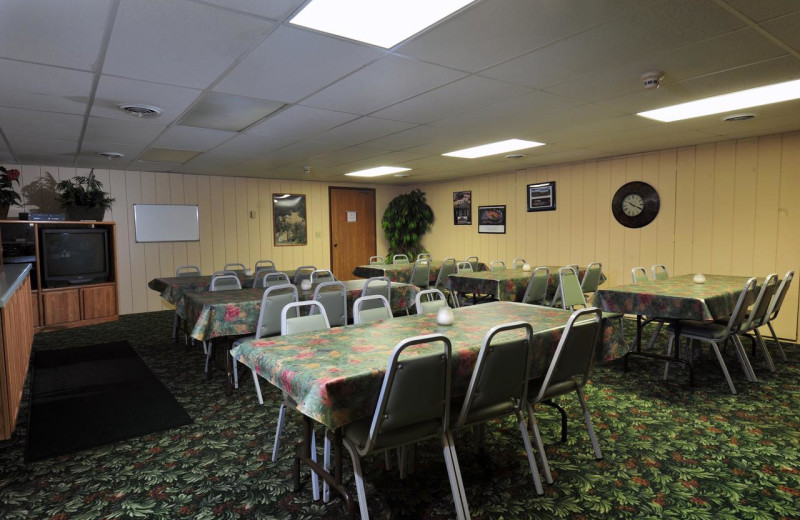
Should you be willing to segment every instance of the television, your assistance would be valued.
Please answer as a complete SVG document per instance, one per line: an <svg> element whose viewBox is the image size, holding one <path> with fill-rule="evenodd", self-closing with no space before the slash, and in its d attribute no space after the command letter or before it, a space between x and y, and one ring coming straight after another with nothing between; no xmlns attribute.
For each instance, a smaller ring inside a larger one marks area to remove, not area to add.
<svg viewBox="0 0 800 520"><path fill-rule="evenodd" d="M110 276L108 233L108 229L86 228L71 229L67 228L46 228L40 230L40 258L43 282L45 287L59 287L108 281Z"/></svg>

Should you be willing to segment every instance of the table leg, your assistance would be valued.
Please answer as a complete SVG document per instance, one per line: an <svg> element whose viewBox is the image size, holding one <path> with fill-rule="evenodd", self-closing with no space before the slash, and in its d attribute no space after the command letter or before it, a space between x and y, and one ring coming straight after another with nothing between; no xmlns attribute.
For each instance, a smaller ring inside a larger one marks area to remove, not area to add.
<svg viewBox="0 0 800 520"><path fill-rule="evenodd" d="M233 372L236 368L235 365L235 361L231 355L230 356L230 351L232 347L232 341L229 337L227 343L226 355L224 356L226 360L225 364L226 376L226 396L232 395L233 387Z"/></svg>
<svg viewBox="0 0 800 520"><path fill-rule="evenodd" d="M675 338L675 348L672 356L668 356L654 353L641 351L641 335L640 330L641 316L637 316L637 343L636 350L632 350L626 353L624 357L624 369L627 373L628 367L628 357L634 355L672 362L680 363L687 366L689 370L689 382L690 386L694 386L694 369L692 361L681 358L680 353L680 320L675 320L670 323L674 330Z"/></svg>
<svg viewBox="0 0 800 520"><path fill-rule="evenodd" d="M207 367L206 376L206 380L209 381L212 379L213 365L214 365L215 347L216 341L214 337L208 341L208 347L209 351L206 363Z"/></svg>

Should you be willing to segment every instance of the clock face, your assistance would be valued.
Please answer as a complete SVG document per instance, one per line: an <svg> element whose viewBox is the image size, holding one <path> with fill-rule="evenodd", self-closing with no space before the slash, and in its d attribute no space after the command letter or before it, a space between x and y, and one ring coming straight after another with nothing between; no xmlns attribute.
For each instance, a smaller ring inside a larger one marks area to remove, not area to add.
<svg viewBox="0 0 800 520"><path fill-rule="evenodd" d="M625 227L638 228L645 226L655 219L660 207L660 201L657 191L650 185L644 182L635 181L626 184L619 188L612 199L612 212L616 220Z"/></svg>

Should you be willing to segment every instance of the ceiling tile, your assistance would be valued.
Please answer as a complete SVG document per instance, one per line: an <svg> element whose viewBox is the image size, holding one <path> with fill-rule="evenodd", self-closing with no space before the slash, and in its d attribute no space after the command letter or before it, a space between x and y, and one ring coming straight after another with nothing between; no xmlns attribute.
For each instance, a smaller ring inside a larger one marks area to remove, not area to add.
<svg viewBox="0 0 800 520"><path fill-rule="evenodd" d="M787 16L762 24L762 27L786 44L790 46L796 51L800 52L800 10L794 14ZM800 1L794 4L800 6Z"/></svg>
<svg viewBox="0 0 800 520"><path fill-rule="evenodd" d="M184 164L174 166L175 171L186 173L202 174L209 175L224 175L230 172L235 166L243 161L242 156L213 153L203 153L190 160Z"/></svg>
<svg viewBox="0 0 800 520"><path fill-rule="evenodd" d="M271 0L267 1L261 0L204 0L204 3L213 4L247 13L253 14L279 21L283 21L297 9L306 0Z"/></svg>
<svg viewBox="0 0 800 520"><path fill-rule="evenodd" d="M321 154L313 157L309 162L312 166L315 164L324 164L329 167L353 162L355 160L370 160L370 158L383 155L383 151L358 147L349 147L339 150L333 151L329 153ZM372 161L373 164L386 165L382 158Z"/></svg>
<svg viewBox="0 0 800 520"><path fill-rule="evenodd" d="M110 143L116 143L138 145L146 145L152 142L166 127L161 125L157 125L130 117L126 120L119 120L90 117L87 126L85 136L85 140L90 141L100 141Z"/></svg>
<svg viewBox="0 0 800 520"><path fill-rule="evenodd" d="M19 108L24 108L73 114L84 114L91 91L93 75L91 73L9 60L0 59L0 106Z"/></svg>
<svg viewBox="0 0 800 520"><path fill-rule="evenodd" d="M755 22L759 23L768 20L790 13L800 11L800 3L795 0L774 0L764 1L742 0L726 0L726 3Z"/></svg>
<svg viewBox="0 0 800 520"><path fill-rule="evenodd" d="M442 138L448 136L456 136L462 132L448 128L428 126L417 126L409 129L363 143L363 146L383 150L401 150L433 142L437 142Z"/></svg>
<svg viewBox="0 0 800 520"><path fill-rule="evenodd" d="M359 114L366 114L409 98L464 76L464 74L453 70L395 56L389 56L369 65L306 99L303 104L324 108Z"/></svg>
<svg viewBox="0 0 800 520"><path fill-rule="evenodd" d="M273 33L218 84L215 90L253 97L293 103L302 99L380 57L383 53L375 48L348 42L307 31L283 26Z"/></svg>
<svg viewBox="0 0 800 520"><path fill-rule="evenodd" d="M106 25L111 2L104 0L77 0L66 2L62 0L38 0L34 7L29 0L3 0L2 5L2 16L0 16L0 57L90 71L95 68Z"/></svg>
<svg viewBox="0 0 800 520"><path fill-rule="evenodd" d="M25 164L39 164L63 166L72 164L75 151L77 150L78 146L77 140L68 140L54 139L37 136L18 135L7 132L6 136L17 158Z"/></svg>
<svg viewBox="0 0 800 520"><path fill-rule="evenodd" d="M325 132L315 138L320 141L346 145L355 145L372 139L408 129L414 126L414 124L371 117L363 117L347 123L346 123Z"/></svg>
<svg viewBox="0 0 800 520"><path fill-rule="evenodd" d="M214 154L221 154L243 156L255 156L264 154L286 146L294 142L290 140L265 136L242 134L212 149Z"/></svg>
<svg viewBox="0 0 800 520"><path fill-rule="evenodd" d="M161 148L171 148L185 150L206 151L236 136L235 132L180 126L170 127L154 141L153 146Z"/></svg>
<svg viewBox="0 0 800 520"><path fill-rule="evenodd" d="M151 105L162 109L162 113L156 120L165 125L171 123L189 107L200 95L202 91L194 89L115 77L103 74L99 81L95 99L91 112L92 116L114 119L131 120L132 116L118 109L117 106L122 103Z"/></svg>
<svg viewBox="0 0 800 520"><path fill-rule="evenodd" d="M251 134L292 139L304 139L313 137L329 129L357 118L357 115L305 106L294 105L270 117L263 122L247 130L246 134Z"/></svg>
<svg viewBox="0 0 800 520"><path fill-rule="evenodd" d="M106 57L103 73L143 80L204 89L221 75L233 62L276 27L275 23L183 0L127 0L121 3Z"/></svg>
<svg viewBox="0 0 800 520"><path fill-rule="evenodd" d="M0 128L7 134L13 134L33 136L55 139L64 139L77 141L80 136L83 118L77 115L10 108L0 108Z"/></svg>

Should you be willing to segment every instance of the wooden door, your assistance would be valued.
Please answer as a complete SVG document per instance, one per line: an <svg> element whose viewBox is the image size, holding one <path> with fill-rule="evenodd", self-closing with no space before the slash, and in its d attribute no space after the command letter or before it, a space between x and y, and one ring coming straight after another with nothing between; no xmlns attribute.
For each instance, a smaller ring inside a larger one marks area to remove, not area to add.
<svg viewBox="0 0 800 520"><path fill-rule="evenodd" d="M374 189L330 187L329 191L331 232L331 269L338 280L349 280L355 278L352 273L356 266L367 264L370 256L376 255L376 232L375 193Z"/></svg>

